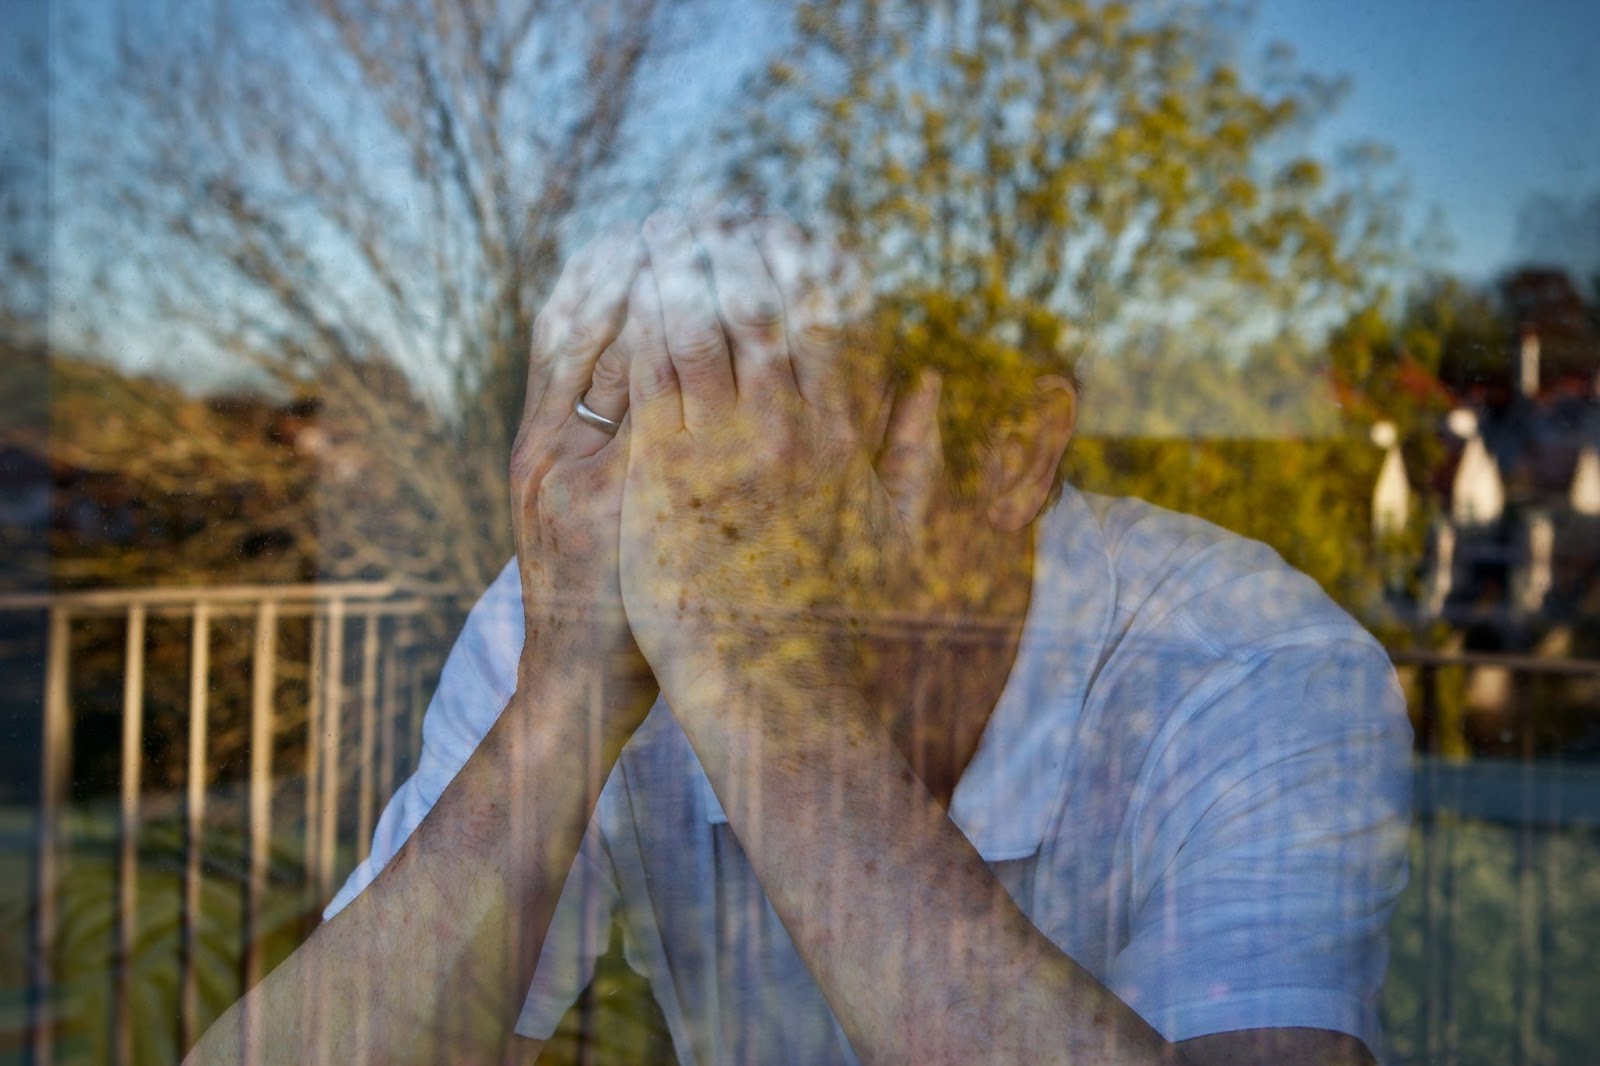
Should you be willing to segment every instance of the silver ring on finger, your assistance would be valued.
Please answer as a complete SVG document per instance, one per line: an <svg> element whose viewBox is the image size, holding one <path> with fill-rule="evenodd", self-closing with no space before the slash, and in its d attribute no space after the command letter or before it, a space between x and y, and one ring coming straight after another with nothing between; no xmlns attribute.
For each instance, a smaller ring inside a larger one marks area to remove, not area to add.
<svg viewBox="0 0 1600 1066"><path fill-rule="evenodd" d="M591 426L613 435L619 430L621 423L598 413L590 408L581 398L575 404L574 413L579 420Z"/></svg>

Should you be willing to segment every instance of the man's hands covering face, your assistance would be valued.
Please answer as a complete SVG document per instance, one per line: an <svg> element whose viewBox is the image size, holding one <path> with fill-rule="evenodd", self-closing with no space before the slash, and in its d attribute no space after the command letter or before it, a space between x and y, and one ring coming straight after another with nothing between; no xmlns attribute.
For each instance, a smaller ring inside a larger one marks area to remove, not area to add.
<svg viewBox="0 0 1600 1066"><path fill-rule="evenodd" d="M634 636L672 703L699 680L782 673L790 680L827 685L849 682L861 626L893 614L915 576L916 540L942 470L936 419L938 382L930 379L890 411L884 366L844 344L837 292L829 288L837 264L784 223L744 223L659 211L643 227L650 265L634 279L624 325L615 345L630 364L629 413L631 432L621 512L620 570L623 601Z"/></svg>

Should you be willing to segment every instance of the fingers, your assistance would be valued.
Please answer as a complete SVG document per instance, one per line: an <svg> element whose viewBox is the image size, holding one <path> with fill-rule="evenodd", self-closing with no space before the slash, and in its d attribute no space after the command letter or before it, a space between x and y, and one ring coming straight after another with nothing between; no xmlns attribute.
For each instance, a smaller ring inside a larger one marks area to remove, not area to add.
<svg viewBox="0 0 1600 1066"><path fill-rule="evenodd" d="M588 385L598 358L619 334L627 308L628 292L645 258L645 247L637 240L610 236L582 250L568 265L534 324L528 391L524 407L524 419L539 419L558 423L564 420Z"/></svg>
<svg viewBox="0 0 1600 1066"><path fill-rule="evenodd" d="M810 405L839 415L851 415L849 378L844 362L843 326L844 318L839 295L826 270L826 253L809 243L796 225L788 220L769 220L758 230L757 243L766 267L783 300L786 340L797 389Z"/></svg>
<svg viewBox="0 0 1600 1066"><path fill-rule="evenodd" d="M938 412L942 388L942 377L936 370L923 370L914 388L901 395L890 414L883 447L875 464L879 479L900 512L915 529L920 527L939 487L943 470L943 450L938 421Z"/></svg>
<svg viewBox="0 0 1600 1066"><path fill-rule="evenodd" d="M677 210L665 209L653 213L644 225L643 233L657 290L664 341L681 395L683 424L690 430L723 419L736 398L734 369L710 285L687 222Z"/></svg>
<svg viewBox="0 0 1600 1066"><path fill-rule="evenodd" d="M602 352L594 367L590 387L581 399L591 411L620 424L627 412L629 395L629 368L627 359L617 344L613 343ZM583 422L574 411L567 429L577 454L591 455L603 448L617 436L615 432Z"/></svg>
<svg viewBox="0 0 1600 1066"><path fill-rule="evenodd" d="M784 317L784 297L769 271L752 229L706 211L695 217L694 233L708 260L721 322L730 342L736 387L741 398L763 399L786 387L796 388Z"/></svg>
<svg viewBox="0 0 1600 1066"><path fill-rule="evenodd" d="M629 416L636 430L646 436L670 434L684 428L684 412L681 388L667 344L657 281L653 267L647 266L636 277L629 295L627 317L615 344L628 367Z"/></svg>

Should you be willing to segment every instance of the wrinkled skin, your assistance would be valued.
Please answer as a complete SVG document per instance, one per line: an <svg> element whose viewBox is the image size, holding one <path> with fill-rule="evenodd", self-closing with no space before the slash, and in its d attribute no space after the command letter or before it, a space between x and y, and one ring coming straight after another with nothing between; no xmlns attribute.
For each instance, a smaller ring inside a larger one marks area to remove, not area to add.
<svg viewBox="0 0 1600 1066"><path fill-rule="evenodd" d="M644 261L645 251L638 239L612 236L586 248L570 262L535 323L527 398L510 462L513 525L527 635L519 669L521 682L580 656L602 655L611 662L606 694L597 703L600 734L617 747L643 719L655 697L655 684L625 617L619 581L619 530L630 434L627 410L628 366L612 344L623 324L629 290ZM615 435L580 421L573 411L579 397L598 413L623 423Z"/></svg>
<svg viewBox="0 0 1600 1066"><path fill-rule="evenodd" d="M645 224L651 265L635 280L618 345L631 365L630 412L633 433L623 496L620 570L627 619L671 701L716 664L738 663L743 672L813 670L818 685L861 678L860 635L904 612L920 582L922 516L936 493L941 466L936 421L938 381L930 378L890 413L883 363L842 342L842 315L817 276L827 270L826 256L783 223L737 224L700 214L692 220L664 211Z"/></svg>

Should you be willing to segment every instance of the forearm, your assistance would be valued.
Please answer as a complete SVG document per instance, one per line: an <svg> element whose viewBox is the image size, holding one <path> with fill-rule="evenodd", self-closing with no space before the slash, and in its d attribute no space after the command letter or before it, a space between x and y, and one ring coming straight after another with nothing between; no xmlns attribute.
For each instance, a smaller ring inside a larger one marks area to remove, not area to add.
<svg viewBox="0 0 1600 1066"><path fill-rule="evenodd" d="M730 680L719 697L706 685L704 706L676 709L764 888L821 990L864 1062L1066 1061L1076 1063L1149 1063L1178 1061L1170 1045L1120 1000L1047 940L1018 909L975 851L911 771L857 694L847 686L818 692L747 672Z"/></svg>
<svg viewBox="0 0 1600 1066"><path fill-rule="evenodd" d="M190 1062L396 1062L491 1061L502 1053L532 975L553 912L618 746L593 734L607 686L601 670L584 672L566 661L562 669L524 670L517 694L422 822L376 880L213 1026L191 1056Z"/></svg>

